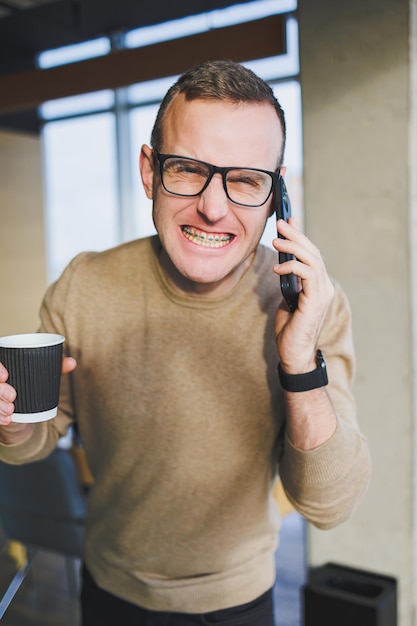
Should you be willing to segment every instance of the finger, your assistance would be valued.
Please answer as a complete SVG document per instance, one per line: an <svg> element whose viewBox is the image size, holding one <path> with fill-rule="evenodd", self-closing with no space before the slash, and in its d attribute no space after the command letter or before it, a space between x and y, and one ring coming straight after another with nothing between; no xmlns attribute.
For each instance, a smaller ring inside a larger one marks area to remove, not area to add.
<svg viewBox="0 0 417 626"><path fill-rule="evenodd" d="M291 231L285 229L285 237L283 232L279 231L282 236L273 239L272 243L274 248L278 251L289 252L300 258L303 250L314 257L320 256L320 252L316 246L302 233L291 226Z"/></svg>
<svg viewBox="0 0 417 626"><path fill-rule="evenodd" d="M12 419L12 415L14 411L14 405L3 405L0 401L0 425L3 426L7 426L11 423Z"/></svg>
<svg viewBox="0 0 417 626"><path fill-rule="evenodd" d="M8 424L10 421L10 417L14 410L14 405L13 403L16 398L16 392L14 388L6 383L0 385L0 423L4 424Z"/></svg>
<svg viewBox="0 0 417 626"><path fill-rule="evenodd" d="M12 403L16 398L16 390L10 385L6 383L2 383L1 385L0 383L0 400L5 402Z"/></svg>
<svg viewBox="0 0 417 626"><path fill-rule="evenodd" d="M294 237L297 233L302 234L301 230L293 217L290 217L288 221L281 218L277 221L277 229L280 234L287 238L287 235L290 239L292 233Z"/></svg>
<svg viewBox="0 0 417 626"><path fill-rule="evenodd" d="M63 358L62 367L62 374L67 374L71 372L77 367L77 363L75 359L72 357L65 357Z"/></svg>
<svg viewBox="0 0 417 626"><path fill-rule="evenodd" d="M288 220L288 222L287 223L301 232L301 226L294 216L291 216Z"/></svg>
<svg viewBox="0 0 417 626"><path fill-rule="evenodd" d="M8 372L4 365L1 362L0 365L0 383L6 382L8 378Z"/></svg>
<svg viewBox="0 0 417 626"><path fill-rule="evenodd" d="M304 241L298 241L286 239L278 238L273 241L274 248L279 252L291 255L296 258L277 265L277 269L276 273L280 275L284 274L293 273L301 278L306 279L310 273L309 270L311 268L316 272L321 274L325 272L325 265L322 257L317 247L304 237Z"/></svg>

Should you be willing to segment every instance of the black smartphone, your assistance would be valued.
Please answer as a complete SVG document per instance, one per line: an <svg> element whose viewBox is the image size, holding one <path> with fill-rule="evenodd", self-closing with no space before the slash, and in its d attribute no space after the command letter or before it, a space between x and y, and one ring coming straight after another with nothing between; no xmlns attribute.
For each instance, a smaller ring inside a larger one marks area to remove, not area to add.
<svg viewBox="0 0 417 626"><path fill-rule="evenodd" d="M283 219L287 221L291 215L291 204L284 180L282 176L280 176L275 191L275 203L276 219ZM294 312L297 307L299 294L297 277L293 274L289 274L280 276L281 290L290 311ZM281 252L279 252L278 259L280 264L286 261L294 259L294 255ZM282 238L282 235L278 233L278 237Z"/></svg>

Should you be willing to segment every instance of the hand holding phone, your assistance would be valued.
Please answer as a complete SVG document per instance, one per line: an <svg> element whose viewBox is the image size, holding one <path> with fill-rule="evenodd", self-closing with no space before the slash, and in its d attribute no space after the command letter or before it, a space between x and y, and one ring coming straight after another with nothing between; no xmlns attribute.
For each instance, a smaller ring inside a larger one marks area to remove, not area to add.
<svg viewBox="0 0 417 626"><path fill-rule="evenodd" d="M275 196L275 201L276 219L284 219L286 222L291 216L291 204L285 183L283 177L280 175L277 185ZM293 274L289 274L280 276L281 289L283 296L287 303L290 312L294 312L297 307L299 294L298 289L298 282L297 277ZM295 259L294 255L282 252L279 252L278 259L280 264L286 262L286 261ZM284 237L278 232L279 239Z"/></svg>

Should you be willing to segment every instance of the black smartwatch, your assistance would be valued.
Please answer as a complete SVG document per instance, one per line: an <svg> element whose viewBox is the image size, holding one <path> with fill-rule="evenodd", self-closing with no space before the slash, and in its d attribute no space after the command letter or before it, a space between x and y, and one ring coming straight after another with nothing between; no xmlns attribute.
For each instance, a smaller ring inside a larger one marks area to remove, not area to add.
<svg viewBox="0 0 417 626"><path fill-rule="evenodd" d="M278 365L278 372L281 385L284 390L292 392L300 392L307 391L324 386L328 384L327 368L323 354L321 350L317 350L316 357L317 368L310 372L302 374L288 374L284 372L280 362Z"/></svg>

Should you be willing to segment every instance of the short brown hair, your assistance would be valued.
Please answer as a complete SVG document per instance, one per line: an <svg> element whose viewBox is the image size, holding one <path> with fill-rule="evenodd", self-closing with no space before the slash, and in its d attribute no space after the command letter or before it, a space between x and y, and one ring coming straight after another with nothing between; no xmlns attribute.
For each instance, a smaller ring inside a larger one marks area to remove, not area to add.
<svg viewBox="0 0 417 626"><path fill-rule="evenodd" d="M161 103L151 135L151 144L155 150L160 151L162 146L162 129L164 117L169 105L177 95L183 94L186 100L205 99L229 101L234 102L254 102L258 103L269 102L277 112L283 135L283 144L279 162L281 166L286 140L286 125L284 113L270 86L253 72L240 64L229 60L218 60L205 62L192 68L179 77L175 84L170 87Z"/></svg>

